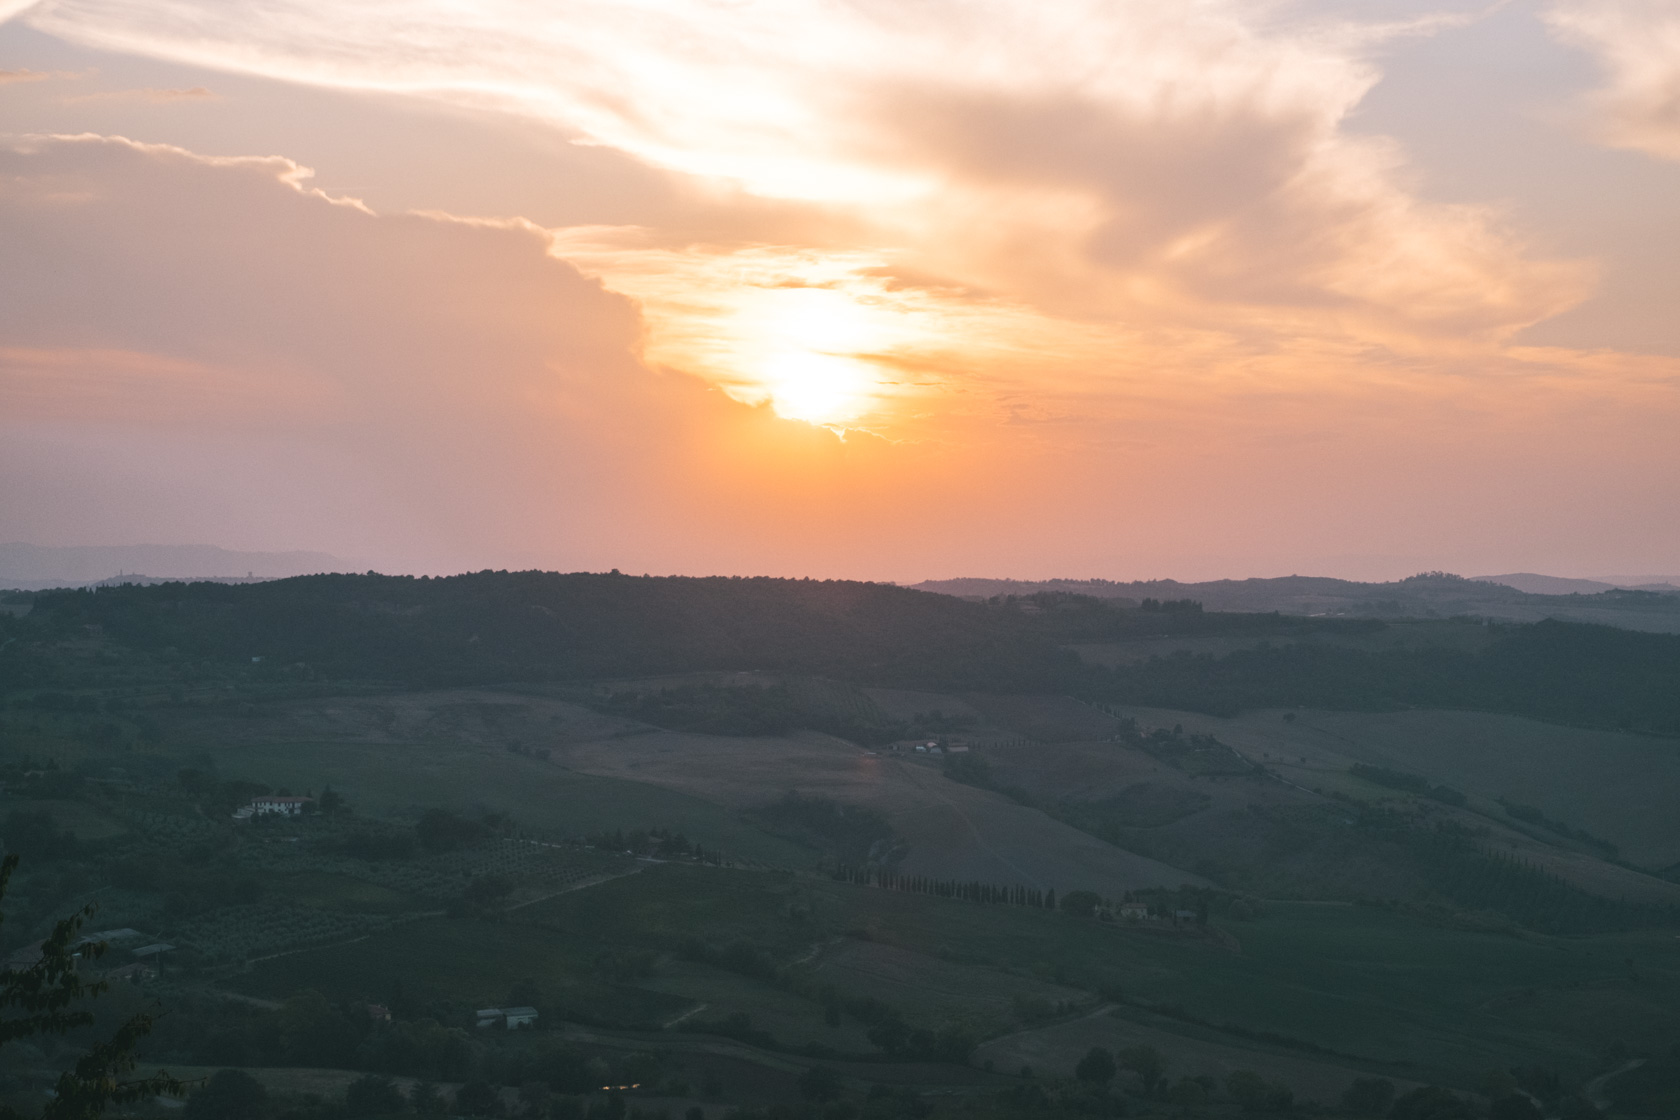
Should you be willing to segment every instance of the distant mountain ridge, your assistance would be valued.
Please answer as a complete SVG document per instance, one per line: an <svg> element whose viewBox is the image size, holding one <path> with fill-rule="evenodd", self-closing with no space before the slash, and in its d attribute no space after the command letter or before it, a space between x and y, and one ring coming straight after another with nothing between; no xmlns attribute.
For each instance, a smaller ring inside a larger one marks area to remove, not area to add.
<svg viewBox="0 0 1680 1120"><path fill-rule="evenodd" d="M135 582L159 582L173 580L234 580L286 578L299 575L346 570L346 561L330 554L305 551L249 552L204 545L41 546L20 542L0 543L0 589L34 590L93 585L122 577Z"/></svg>
<svg viewBox="0 0 1680 1120"><path fill-rule="evenodd" d="M1193 599L1209 610L1396 619L1471 616L1526 623L1550 618L1656 632L1680 633L1680 589L1664 584L1633 590L1595 581L1561 581L1591 585L1595 590L1537 594L1489 577L1470 579L1447 573L1426 573L1389 583L1364 583L1327 577L1297 576L1185 583L1173 580L1119 582L1099 579L1027 581L971 578L923 581L914 589L973 599L1053 593L1079 594L1137 605L1145 599Z"/></svg>
<svg viewBox="0 0 1680 1120"><path fill-rule="evenodd" d="M1554 621L1494 627L1475 621L1409 623L1420 618L1419 596L1434 595L1443 617L1498 596L1517 606L1536 598L1513 589L1435 574L1383 586L1330 580L1232 581L1226 591L1281 584L1298 594L1375 587L1365 611L1387 610L1397 622L1354 616L1305 618L1293 612L1115 608L1111 599L1051 593L982 603L884 584L761 578L636 577L614 574L485 571L449 578L322 575L244 585L125 586L37 594L29 611L0 613L0 679L5 689L69 705L90 680L110 682L119 669L139 685L173 677L178 665L198 666L215 704L226 700L225 684L244 681L257 697L311 693L329 681L424 688L525 683L562 690L672 674L755 671L849 681L858 686L938 692L1072 695L1089 701L1226 714L1268 708L1388 711L1424 707L1501 712L1566 723L1680 737L1680 596L1618 590L1583 597L1538 597L1543 603L1603 603L1607 617L1627 603L1621 628ZM1224 639L1223 649L1108 664L1081 651L1164 639ZM1142 584L1183 600L1218 585ZM1664 609L1670 633L1631 633L1654 628ZM128 649L137 657L107 660L104 649Z"/></svg>
<svg viewBox="0 0 1680 1120"><path fill-rule="evenodd" d="M1537 595L1590 595L1612 590L1637 590L1661 592L1680 592L1680 585L1667 581L1639 582L1613 581L1559 577L1530 573L1513 573L1505 575L1492 575L1468 577L1473 581L1499 584Z"/></svg>

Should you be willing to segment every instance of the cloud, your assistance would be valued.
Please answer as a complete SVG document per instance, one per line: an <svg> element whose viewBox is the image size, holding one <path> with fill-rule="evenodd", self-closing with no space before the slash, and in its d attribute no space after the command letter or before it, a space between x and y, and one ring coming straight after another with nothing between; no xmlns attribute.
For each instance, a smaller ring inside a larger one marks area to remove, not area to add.
<svg viewBox="0 0 1680 1120"><path fill-rule="evenodd" d="M149 518L207 521L181 529L187 540L214 534L213 525L272 517L271 533L368 545L370 554L462 555L475 534L506 543L522 530L548 543L639 483L635 448L615 449L611 434L641 422L656 430L680 421L680 409L643 406L658 388L632 356L640 328L633 308L549 255L541 233L409 216L382 216L309 188L309 170L283 158L211 158L169 147L86 136L31 138L0 150L0 239L8 248L0 279L0 405L9 480L0 515L19 534L63 537L67 523L98 517L144 537ZM85 473L79 502L57 507L40 496ZM550 510L540 529L530 526L533 505ZM597 485L565 497L584 475ZM148 482L125 495L120 479Z"/></svg>
<svg viewBox="0 0 1680 1120"><path fill-rule="evenodd" d="M1036 4L1018 0L927 0L911 5L862 0L585 0L542 14L515 0L386 2L344 7L298 0L62 0L27 17L35 27L85 43L297 81L440 98L547 121L583 142L614 147L661 168L808 205L814 244L832 244L834 214L849 226L837 249L884 258L903 275L931 276L944 293L975 289L1053 320L1114 323L1119 334L1163 322L1233 331L1256 343L1307 335L1398 345L1419 339L1493 343L1582 299L1594 281L1590 267L1536 258L1493 208L1427 202L1413 190L1403 151L1342 127L1380 74L1370 55L1392 36L1426 33L1452 20L1383 25L1288 21L1274 7L1217 0L1178 5L1132 0Z"/></svg>
<svg viewBox="0 0 1680 1120"><path fill-rule="evenodd" d="M308 376L270 377L237 365L216 365L150 352L58 346L18 347L0 345L0 405L12 421L45 421L140 423L187 429L211 424L270 428L301 419L324 417L339 394Z"/></svg>
<svg viewBox="0 0 1680 1120"><path fill-rule="evenodd" d="M219 95L202 86L187 88L148 88L102 91L81 95L68 99L70 103L84 103L104 101L141 101L156 104L164 104L183 101L202 101L219 99Z"/></svg>
<svg viewBox="0 0 1680 1120"><path fill-rule="evenodd" d="M51 73L26 69L10 70L0 69L0 85L16 84L42 81L52 79L55 75Z"/></svg>
<svg viewBox="0 0 1680 1120"><path fill-rule="evenodd" d="M105 539L213 539L247 545L305 540L384 564L431 569L523 565L716 569L776 558L782 570L799 570L836 531L865 547L855 525L885 516L880 500L906 482L907 454L861 432L846 438L734 402L689 376L651 372L638 358L644 335L636 307L554 256L550 233L520 221L469 221L442 215L385 215L310 187L310 170L282 157L208 157L168 146L90 135L29 137L0 147L0 242L8 247L0 291L0 519L14 535L44 540Z"/></svg>
<svg viewBox="0 0 1680 1120"><path fill-rule="evenodd" d="M1606 84L1591 96L1600 135L1611 146L1641 151L1661 159L1680 160L1680 9L1666 0L1564 0L1547 11L1546 20L1558 37L1593 54L1606 75Z"/></svg>
<svg viewBox="0 0 1680 1120"><path fill-rule="evenodd" d="M3 23L35 6L38 0L0 0L0 23Z"/></svg>
<svg viewBox="0 0 1680 1120"><path fill-rule="evenodd" d="M27 17L55 34L235 69L515 112L686 176L727 233L631 225L547 230L516 218L385 213L314 189L307 169L282 157L220 158L106 138L37 138L0 153L0 478L0 518L17 536L208 539L243 548L306 546L422 567L545 566L919 578L943 573L1159 575L1174 555L1228 556L1233 574L1349 553L1460 556L1483 571L1562 562L1656 569L1680 542L1680 526L1624 514L1680 502L1672 434L1680 411L1680 372L1673 361L1508 347L1508 332L1577 298L1592 278L1580 265L1538 259L1495 210L1426 199L1395 144L1350 133L1346 122L1377 75L1369 39L1228 5L926 3L573 4L542 18L525 5L228 3L60 1ZM776 409L836 421L845 434L777 419Z"/></svg>

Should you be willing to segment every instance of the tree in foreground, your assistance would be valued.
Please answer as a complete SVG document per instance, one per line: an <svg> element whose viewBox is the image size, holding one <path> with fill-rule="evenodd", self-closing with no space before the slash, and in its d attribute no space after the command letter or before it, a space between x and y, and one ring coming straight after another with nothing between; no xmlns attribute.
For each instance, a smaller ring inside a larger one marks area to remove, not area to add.
<svg viewBox="0 0 1680 1120"><path fill-rule="evenodd" d="M1253 1070L1236 1070L1226 1078L1226 1091L1231 1098L1238 1103L1244 1112L1255 1113L1288 1113L1294 1102L1292 1090L1286 1085L1268 1082Z"/></svg>
<svg viewBox="0 0 1680 1120"><path fill-rule="evenodd" d="M1381 1117L1387 1112L1395 1094L1395 1087L1388 1078L1357 1078L1342 1094L1341 1102L1344 1110L1355 1116L1366 1117Z"/></svg>
<svg viewBox="0 0 1680 1120"><path fill-rule="evenodd" d="M1117 1069L1113 1055L1106 1049L1099 1047L1092 1047L1075 1067L1075 1075L1079 1080L1101 1088L1106 1088L1116 1075Z"/></svg>
<svg viewBox="0 0 1680 1120"><path fill-rule="evenodd" d="M369 1073L347 1086L345 1106L350 1117L378 1117L402 1112L406 1103L402 1093L390 1078Z"/></svg>
<svg viewBox="0 0 1680 1120"><path fill-rule="evenodd" d="M95 909L90 905L59 921L41 946L41 958L25 969L0 972L0 1045L44 1035L60 1035L94 1024L94 1017L84 1004L108 990L106 980L85 981L78 965L100 958L107 948L103 941L77 945L79 931ZM125 1078L136 1066L135 1052L140 1040L152 1029L152 1016L142 1012L128 1019L107 1039L94 1045L59 1077L50 1100L40 1114L41 1120L90 1120L101 1115L108 1106L134 1103L164 1094L179 1095L185 1087L164 1071L146 1078ZM3 898L20 858L13 852L0 861L0 902ZM16 1120L19 1115L9 1107L0 1107L0 1120Z"/></svg>
<svg viewBox="0 0 1680 1120"><path fill-rule="evenodd" d="M1447 1089L1432 1085L1415 1089L1397 1098L1389 1113L1393 1120L1476 1120L1476 1112L1465 1099Z"/></svg>
<svg viewBox="0 0 1680 1120"><path fill-rule="evenodd" d="M1489 1114L1490 1120L1542 1120L1543 1114L1541 1110L1528 1096L1517 1093L1511 1093L1493 1101Z"/></svg>
<svg viewBox="0 0 1680 1120"><path fill-rule="evenodd" d="M1135 1073L1138 1077L1143 1093L1152 1097L1167 1072L1164 1056L1154 1047L1147 1045L1139 1045L1122 1050L1118 1056L1118 1067Z"/></svg>
<svg viewBox="0 0 1680 1120"><path fill-rule="evenodd" d="M805 1099L815 1102L824 1102L836 1099L840 1096L841 1084L839 1076L833 1070L823 1066L811 1066L799 1078L798 1087L801 1094Z"/></svg>
<svg viewBox="0 0 1680 1120"><path fill-rule="evenodd" d="M240 1069L223 1069L214 1075L190 1097L183 1112L183 1120L258 1120L267 1107L267 1090L249 1074Z"/></svg>
<svg viewBox="0 0 1680 1120"><path fill-rule="evenodd" d="M1201 1081L1186 1076L1181 1078L1169 1089L1168 1096L1180 1116L1189 1116L1201 1110L1206 1104L1210 1096L1208 1086Z"/></svg>
<svg viewBox="0 0 1680 1120"><path fill-rule="evenodd" d="M471 1116L488 1116L494 1113L499 1103L499 1095L494 1087L484 1081L475 1081L464 1084L455 1095L455 1110L462 1115Z"/></svg>

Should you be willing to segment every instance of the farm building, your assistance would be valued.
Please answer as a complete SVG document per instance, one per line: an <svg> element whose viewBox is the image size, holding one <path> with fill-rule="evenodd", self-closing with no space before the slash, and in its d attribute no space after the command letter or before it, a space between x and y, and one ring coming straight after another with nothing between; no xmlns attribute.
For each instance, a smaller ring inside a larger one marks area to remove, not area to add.
<svg viewBox="0 0 1680 1120"><path fill-rule="evenodd" d="M307 797L265 795L253 799L250 806L253 815L264 815L271 814L294 815L301 814L312 799Z"/></svg>
<svg viewBox="0 0 1680 1120"><path fill-rule="evenodd" d="M483 1029L503 1024L509 1029L532 1025L538 1017L537 1008L526 1006L504 1008L486 1008L477 1011L477 1027Z"/></svg>
<svg viewBox="0 0 1680 1120"><path fill-rule="evenodd" d="M139 961L112 969L104 974L103 979L109 981L127 981L131 983L139 983L145 980L156 978L159 972L154 962Z"/></svg>

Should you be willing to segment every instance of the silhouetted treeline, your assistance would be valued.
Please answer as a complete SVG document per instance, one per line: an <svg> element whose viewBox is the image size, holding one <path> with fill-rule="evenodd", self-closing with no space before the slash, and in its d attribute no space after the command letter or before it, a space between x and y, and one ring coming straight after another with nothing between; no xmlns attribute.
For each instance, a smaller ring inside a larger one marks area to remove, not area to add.
<svg viewBox="0 0 1680 1120"><path fill-rule="evenodd" d="M863 684L948 691L1057 692L1103 701L1229 714L1257 706L1381 710L1431 706L1512 713L1567 723L1680 735L1680 637L1556 622L1495 627L1478 653L1445 646L1369 651L1342 642L1383 627L1383 623L1192 611L1144 612L1067 594L978 603L886 585L836 581L484 572L445 579L372 576L317 576L252 585L178 584L42 594L28 618L7 621L0 676L16 692L10 704L40 704L39 693L97 683L60 666L56 643L98 635L156 656L240 666L254 678L302 664L318 679L387 682L419 687L520 680L577 680L704 670L758 669L825 676ZM1182 654L1109 670L1081 661L1066 645L1164 632L1281 640L1219 657ZM730 697L727 717L738 723L757 716L736 709L746 700L778 707L776 693ZM707 697L692 714L717 713L717 697ZM786 710L765 712L765 726L781 726Z"/></svg>
<svg viewBox="0 0 1680 1120"><path fill-rule="evenodd" d="M842 581L669 577L488 571L449 578L323 575L241 586L197 583L62 592L39 596L34 611L13 634L85 638L89 625L122 644L152 650L174 649L181 656L280 666L303 662L320 676L437 685L517 680L623 677L708 669L767 669L941 688L1049 689L1078 671L1078 658L1023 622L1020 613L887 585Z"/></svg>
<svg viewBox="0 0 1680 1120"><path fill-rule="evenodd" d="M1546 621L1533 625L1501 625L1493 642L1481 653L1435 648L1366 652L1329 644L1310 643L1239 651L1220 658L1182 655L1116 669L1107 699L1226 715L1261 706L1369 710L1427 707L1505 712L1572 724L1680 735L1680 636L1631 632L1607 627Z"/></svg>
<svg viewBox="0 0 1680 1120"><path fill-rule="evenodd" d="M837 802L824 797L789 791L782 799L752 811L749 816L753 823L771 832L820 851L842 863L857 862L874 866L892 865L908 851L884 815L874 808Z"/></svg>
<svg viewBox="0 0 1680 1120"><path fill-rule="evenodd" d="M1433 785L1424 777L1410 773L1362 763L1354 763L1349 770L1353 775L1375 784L1431 798L1448 804L1460 806L1466 803L1466 795L1446 785Z"/></svg>
<svg viewBox="0 0 1680 1120"><path fill-rule="evenodd" d="M1053 910L1057 908L1055 890L1047 891L1015 885L990 884L979 881L945 880L925 876L904 874L883 867L840 865L833 870L832 877L837 881L889 890L981 903L1023 906Z"/></svg>
<svg viewBox="0 0 1680 1120"><path fill-rule="evenodd" d="M1680 911L1676 907L1597 897L1567 883L1553 873L1493 848L1481 849L1450 829L1419 834L1411 846L1426 870L1431 886L1468 912L1479 910L1501 913L1522 926L1543 933L1574 935L1615 932L1654 927L1670 927L1680 920Z"/></svg>

